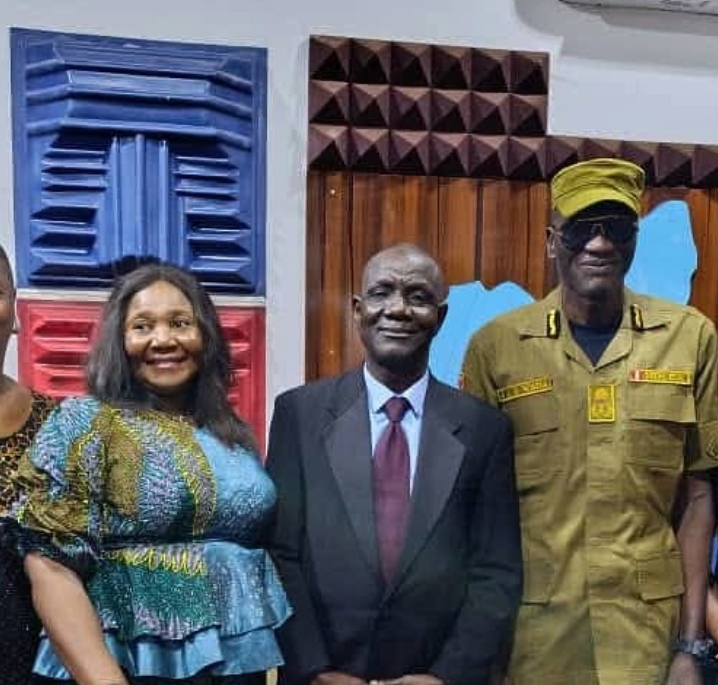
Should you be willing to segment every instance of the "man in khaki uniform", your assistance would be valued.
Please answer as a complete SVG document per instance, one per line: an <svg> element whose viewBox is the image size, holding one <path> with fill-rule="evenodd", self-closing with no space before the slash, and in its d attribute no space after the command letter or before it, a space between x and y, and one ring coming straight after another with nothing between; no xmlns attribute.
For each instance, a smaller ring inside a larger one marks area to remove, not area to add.
<svg viewBox="0 0 718 685"><path fill-rule="evenodd" d="M700 685L697 655L709 646L703 638L708 558L713 519L710 487L702 472L718 465L717 339L714 324L694 309L630 292L623 281L634 254L644 175L640 168L626 161L605 159L576 164L561 171L551 183L553 215L548 237L548 253L555 263L560 286L545 299L494 319L474 335L467 351L462 372L462 387L504 410L513 419L524 559L524 597L517 623L509 672L513 685ZM671 516L684 472L685 500L679 531L674 535Z"/></svg>

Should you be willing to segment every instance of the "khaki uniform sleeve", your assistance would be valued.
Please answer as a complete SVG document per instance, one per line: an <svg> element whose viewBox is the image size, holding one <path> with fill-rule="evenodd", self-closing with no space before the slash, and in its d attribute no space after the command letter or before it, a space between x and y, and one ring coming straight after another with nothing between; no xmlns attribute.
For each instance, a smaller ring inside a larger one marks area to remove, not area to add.
<svg viewBox="0 0 718 685"><path fill-rule="evenodd" d="M685 467L687 471L704 471L718 467L718 340L715 327L711 321L705 319L701 327L698 354L699 358L696 368L696 376L694 382L694 392L696 415L696 424L689 434L686 446Z"/></svg>
<svg viewBox="0 0 718 685"><path fill-rule="evenodd" d="M472 336L463 361L459 384L462 389L498 408L496 387L491 374L492 365L491 361L494 357L494 337L491 332L491 328L481 328Z"/></svg>

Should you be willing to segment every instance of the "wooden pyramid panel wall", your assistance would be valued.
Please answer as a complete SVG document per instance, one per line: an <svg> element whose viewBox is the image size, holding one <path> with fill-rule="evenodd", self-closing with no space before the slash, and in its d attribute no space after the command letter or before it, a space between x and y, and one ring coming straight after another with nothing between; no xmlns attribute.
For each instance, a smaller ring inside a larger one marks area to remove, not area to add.
<svg viewBox="0 0 718 685"><path fill-rule="evenodd" d="M548 179L563 166L595 157L618 156L642 165L653 186L715 187L718 177L718 146L622 141L546 135L549 54L543 53L442 46L334 37L311 37L309 64L309 166L310 170L353 171L537 181Z"/></svg>
<svg viewBox="0 0 718 685"><path fill-rule="evenodd" d="M343 371L359 361L362 355L351 317L351 295L359 289L362 266L373 252L401 240L419 244L438 258L450 284L479 280L488 288L512 280L539 298L556 283L545 253L544 232L549 220L548 180L563 166L596 157L621 157L638 163L646 171L649 187L645 200L646 211L668 198L688 202L699 259L691 302L716 321L718 315L718 146L595 139L546 134L549 97L548 54L510 50L494 50L337 37L317 36L310 39L307 234L307 319L306 372L307 380Z"/></svg>

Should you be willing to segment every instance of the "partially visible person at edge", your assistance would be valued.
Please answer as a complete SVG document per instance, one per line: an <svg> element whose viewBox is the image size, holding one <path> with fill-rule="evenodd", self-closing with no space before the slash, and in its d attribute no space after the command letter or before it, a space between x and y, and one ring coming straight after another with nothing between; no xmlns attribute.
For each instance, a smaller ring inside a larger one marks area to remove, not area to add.
<svg viewBox="0 0 718 685"><path fill-rule="evenodd" d="M55 404L50 398L35 392L4 374L5 360L9 339L15 328L15 287L11 266L5 250L0 245L0 363L3 373L0 382L0 517L5 517L16 496L14 481L19 461L38 429ZM23 570L22 560L14 552L8 529L0 519L0 629L0 679L4 685L26 685L30 682L32 666L39 639L40 624L32 606L29 584Z"/></svg>
<svg viewBox="0 0 718 685"><path fill-rule="evenodd" d="M32 587L34 604L45 628L34 669L41 676L85 685L172 684L253 685L265 682L265 670L282 663L273 631L288 617L289 607L272 563L262 546L275 501L275 491L259 460L250 427L235 414L229 403L230 359L216 311L207 293L191 274L172 265L147 264L118 280L109 298L87 365L88 397L65 400L45 421L19 470L18 543Z"/></svg>
<svg viewBox="0 0 718 685"><path fill-rule="evenodd" d="M406 243L382 251L370 258L364 270L361 294L354 297L353 315L365 352L365 362L360 368L292 390L277 398L270 433L267 467L278 488L278 508L272 550L295 613L278 632L286 663L279 676L281 685L365 685L369 680L390 685L485 685L501 644L509 637L520 598L521 574L517 503L513 473L512 435L508 420L492 407L433 379L427 369L429 347L447 312L446 291L440 268L426 252Z"/></svg>
<svg viewBox="0 0 718 685"><path fill-rule="evenodd" d="M706 633L712 639L714 643L718 643L718 533L714 530L711 552L711 562L709 568L709 586L706 607ZM715 649L713 653L705 662L703 671L704 685L718 685L718 654ZM718 504L718 470L712 472L712 483L714 503L714 515Z"/></svg>
<svg viewBox="0 0 718 685"><path fill-rule="evenodd" d="M566 167L551 181L552 221L548 231L548 255L555 265L559 285L545 299L501 316L480 329L471 340L463 363L462 387L498 407L511 418L516 435L515 452L525 570L524 596L517 622L510 668L513 685L663 685L699 685L701 656L709 647L704 631L708 559L713 520L711 488L705 472L718 466L718 390L716 371L716 332L713 324L695 309L631 292L623 284L634 255L645 173L636 165L618 159L598 159ZM685 499L676 535L672 526L672 510L685 473Z"/></svg>

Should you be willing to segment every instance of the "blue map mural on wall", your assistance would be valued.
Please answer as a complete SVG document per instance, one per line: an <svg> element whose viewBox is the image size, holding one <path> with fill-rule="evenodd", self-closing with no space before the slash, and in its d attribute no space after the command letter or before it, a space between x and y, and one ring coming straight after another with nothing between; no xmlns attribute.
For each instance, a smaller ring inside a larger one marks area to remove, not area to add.
<svg viewBox="0 0 718 685"><path fill-rule="evenodd" d="M689 209L684 201L668 201L659 205L641 219L635 258L626 280L627 287L635 291L671 300L683 304L687 303L690 296L691 280L697 265L697 251L693 238ZM454 386L457 384L464 354L470 338L477 329L498 315L533 301L533 297L516 283L506 282L488 290L479 282L451 286L448 299L449 309L447 317L431 348L429 364L433 374L439 379Z"/></svg>

